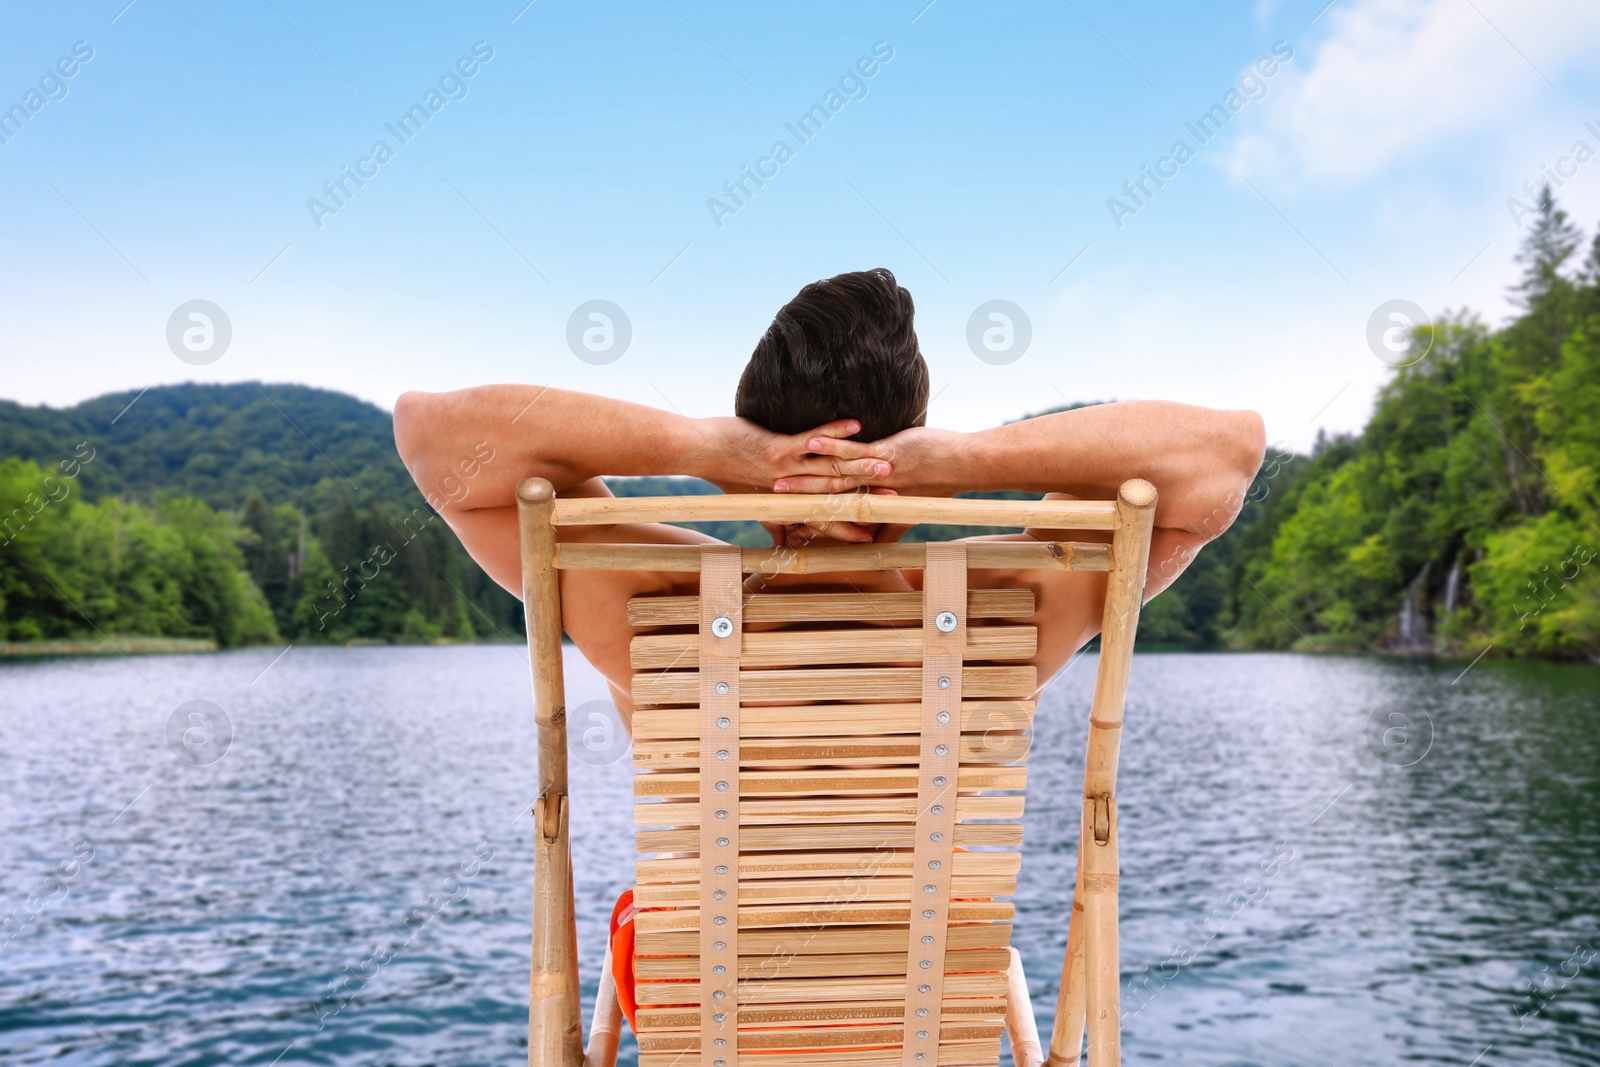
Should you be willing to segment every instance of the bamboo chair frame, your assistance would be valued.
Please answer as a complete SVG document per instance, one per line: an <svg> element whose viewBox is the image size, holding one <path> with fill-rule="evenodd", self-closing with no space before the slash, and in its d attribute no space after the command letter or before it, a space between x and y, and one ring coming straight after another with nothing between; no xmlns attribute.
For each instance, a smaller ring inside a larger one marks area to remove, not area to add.
<svg viewBox="0 0 1600 1067"><path fill-rule="evenodd" d="M742 495L558 500L549 481L530 477L517 486L524 601L536 712L539 794L534 806L535 862L528 1061L531 1067L613 1067L622 1020L608 949L588 1049L583 1048L572 884L559 570L591 568L694 572L703 568L699 547L556 544L558 526L746 519L773 522L941 523L1110 531L1112 542L971 543L964 550L966 568L1045 568L1108 572L1099 666L1091 707L1075 888L1054 1026L1048 1051L1041 1047L1017 950L1007 947L1005 1026L1018 1067L1073 1067L1082 1061L1085 1030L1092 1067L1120 1064L1119 962L1117 925L1118 831L1115 784L1126 690L1145 580L1156 499L1154 487L1139 478L1123 483L1115 501L986 501L862 495L828 496ZM869 545L800 549L743 549L735 573L817 573L922 567L933 562L934 549L923 545ZM635 624L706 622L685 596L640 605ZM675 1062L774 1063L774 1057L739 1056L737 1036L732 1050L683 1050ZM742 594L744 618L754 621L779 597L806 607L806 593L763 595ZM758 850L761 832L773 829L745 817L746 801L735 792L741 806L735 823ZM762 708L739 706L762 695L734 690L734 712L758 724ZM941 1056L912 1055L909 1025L901 1036L903 1062L933 1065ZM741 782L759 762L760 742L751 740L739 765ZM907 599L905 618L924 617L914 602L934 596L927 588L922 594L875 594ZM694 650L681 639L658 643L658 654L683 656ZM752 651L774 634L742 634L739 642ZM914 714L916 704L884 704L885 713ZM958 650L954 667L963 679L985 668L963 668ZM702 692L677 696L680 704L711 699ZM962 803L972 806L989 798L962 793ZM949 907L951 877L945 877L943 906ZM733 674L746 677L734 648ZM910 678L909 701L921 695ZM966 789L968 767L963 763L960 787ZM1009 592L973 590L966 597ZM961 928L940 923L941 935ZM718 567L732 565L727 550Z"/></svg>

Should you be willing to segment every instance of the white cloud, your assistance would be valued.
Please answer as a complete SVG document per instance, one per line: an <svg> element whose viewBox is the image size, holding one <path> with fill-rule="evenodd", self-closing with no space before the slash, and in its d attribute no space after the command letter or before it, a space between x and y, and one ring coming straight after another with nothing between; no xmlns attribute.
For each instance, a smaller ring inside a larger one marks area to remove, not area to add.
<svg viewBox="0 0 1600 1067"><path fill-rule="evenodd" d="M1334 5L1325 16L1328 36L1312 48L1297 48L1296 60L1284 68L1288 78L1253 120L1257 124L1237 140L1228 165L1235 174L1298 177L1326 184L1342 184L1367 179L1392 163L1417 158L1447 138L1503 128L1521 116L1567 65L1592 55L1600 40L1600 5L1559 0L1520 0L1515 4L1485 0L1358 0Z"/></svg>

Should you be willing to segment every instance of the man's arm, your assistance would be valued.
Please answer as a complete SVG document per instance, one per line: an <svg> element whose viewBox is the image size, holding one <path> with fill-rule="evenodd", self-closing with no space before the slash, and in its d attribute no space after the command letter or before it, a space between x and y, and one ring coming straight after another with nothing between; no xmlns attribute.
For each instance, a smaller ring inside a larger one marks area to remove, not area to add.
<svg viewBox="0 0 1600 1067"><path fill-rule="evenodd" d="M548 388L502 384L439 394L407 392L396 403L394 422L397 448L413 478L477 563L500 585L520 597L521 569L515 486L531 475L548 479L562 496L610 496L601 476L692 474L734 491L766 488L782 472L796 470L838 470L847 478L888 469L884 460L866 460L842 464L803 457L805 441L811 437L856 433L860 427L847 419L792 438L770 433L744 420L729 418L696 420L623 401ZM629 674L626 604L631 596L679 591L672 583L683 578L642 571L561 571L565 629L587 657L616 687L618 705L626 711L625 688ZM562 541L698 544L712 539L685 528L653 524L562 528L557 534ZM857 540L871 540L865 532L851 526Z"/></svg>
<svg viewBox="0 0 1600 1067"><path fill-rule="evenodd" d="M970 434L916 427L875 443L817 439L807 443L812 449L844 460L878 456L892 463L889 475L870 479L870 484L891 487L906 495L949 496L959 492L1012 490L1088 499L1112 499L1122 481L1138 476L1152 482L1159 492L1156 527L1215 537L1232 522L1261 463L1265 447L1263 422L1254 411L1221 411L1168 401L1136 401L1099 405L1037 417ZM819 492L838 491L815 477L786 477L781 491Z"/></svg>
<svg viewBox="0 0 1600 1067"><path fill-rule="evenodd" d="M1146 601L1173 583L1205 544L1229 528L1241 509L1264 454L1264 426L1252 411L1219 411L1161 400L1100 405L1038 417L971 434L915 427L876 443L812 440L807 447L842 460L876 456L891 462L891 473L868 484L891 487L907 495L949 496L958 492L1011 490L1046 494L1047 498L1113 499L1122 481L1139 476L1157 486L1158 498L1145 593ZM975 582L1033 587L1038 598L1039 652L1034 663L1047 678L1099 630L1106 575L1086 572L983 571ZM1001 539L1106 540L1110 536L1091 532L1036 529ZM826 492L833 488L815 476L798 475L782 479L777 491Z"/></svg>

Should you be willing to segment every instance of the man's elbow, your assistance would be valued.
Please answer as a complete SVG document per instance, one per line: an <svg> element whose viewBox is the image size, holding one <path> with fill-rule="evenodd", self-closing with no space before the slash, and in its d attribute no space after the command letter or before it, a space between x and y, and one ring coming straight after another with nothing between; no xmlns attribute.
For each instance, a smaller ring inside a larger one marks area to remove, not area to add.
<svg viewBox="0 0 1600 1067"><path fill-rule="evenodd" d="M1235 418L1236 425L1232 435L1237 456L1238 468L1245 480L1246 489L1261 469L1266 447L1266 434L1264 420L1255 410L1241 410L1231 413Z"/></svg>
<svg viewBox="0 0 1600 1067"><path fill-rule="evenodd" d="M416 391L407 391L399 396L395 402L393 416L393 430L396 449L402 461L413 474L417 474L414 464L419 461L425 449L425 427L434 394Z"/></svg>
<svg viewBox="0 0 1600 1067"><path fill-rule="evenodd" d="M1260 414L1250 410L1225 412L1225 423L1217 445L1211 470L1202 483L1205 487L1199 495L1201 514L1179 525L1188 532L1201 535L1208 541L1217 538L1230 527L1244 508L1252 484L1260 470L1265 451L1265 426Z"/></svg>

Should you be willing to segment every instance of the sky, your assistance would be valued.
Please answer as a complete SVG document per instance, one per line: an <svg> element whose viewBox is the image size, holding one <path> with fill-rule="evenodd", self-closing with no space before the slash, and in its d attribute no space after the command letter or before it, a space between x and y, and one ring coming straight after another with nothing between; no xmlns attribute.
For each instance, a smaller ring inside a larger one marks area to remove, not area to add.
<svg viewBox="0 0 1600 1067"><path fill-rule="evenodd" d="M807 282L845 271L887 266L911 292L934 384L930 423L968 431L1070 401L1158 397L1261 412L1278 447L1306 449L1319 431L1359 430L1391 368L1369 340L1369 321L1393 300L1432 316L1469 310L1491 325L1506 321L1528 183L1556 176L1560 202L1590 234L1600 217L1600 82L1600 5L1528 0L974 3L967 0L721 4L698 0L317 4L304 0L8 4L0 26L0 190L8 209L0 240L0 397L55 406L158 383L260 380L327 386L390 407L398 393L514 380L591 391L700 416L729 414L739 371L776 310Z"/></svg>

